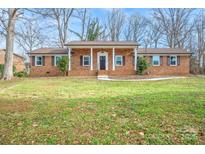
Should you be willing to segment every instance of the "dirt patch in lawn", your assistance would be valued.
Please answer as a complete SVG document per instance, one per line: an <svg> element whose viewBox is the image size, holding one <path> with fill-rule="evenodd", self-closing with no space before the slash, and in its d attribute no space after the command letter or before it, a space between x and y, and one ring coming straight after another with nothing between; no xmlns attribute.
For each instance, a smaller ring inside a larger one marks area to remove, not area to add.
<svg viewBox="0 0 205 154"><path fill-rule="evenodd" d="M30 109L31 105L31 104L27 102L20 102L10 103L4 102L0 102L0 111L4 111L15 112L24 112L28 110L29 107Z"/></svg>

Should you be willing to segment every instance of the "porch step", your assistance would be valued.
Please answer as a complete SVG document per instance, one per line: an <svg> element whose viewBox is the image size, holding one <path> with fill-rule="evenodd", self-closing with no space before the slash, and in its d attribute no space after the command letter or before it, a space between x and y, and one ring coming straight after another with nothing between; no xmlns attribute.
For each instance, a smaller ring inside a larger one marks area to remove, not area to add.
<svg viewBox="0 0 205 154"><path fill-rule="evenodd" d="M109 79L108 75L98 75L97 78L99 80L109 80Z"/></svg>

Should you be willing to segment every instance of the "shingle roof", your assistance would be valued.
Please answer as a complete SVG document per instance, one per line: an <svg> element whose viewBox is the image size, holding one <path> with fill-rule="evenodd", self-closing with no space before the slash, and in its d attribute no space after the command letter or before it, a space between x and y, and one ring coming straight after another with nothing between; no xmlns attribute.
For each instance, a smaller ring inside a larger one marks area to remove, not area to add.
<svg viewBox="0 0 205 154"><path fill-rule="evenodd" d="M139 48L138 51L139 55L140 53L143 54L191 54L191 52L186 51L188 50L182 49L168 48Z"/></svg>
<svg viewBox="0 0 205 154"><path fill-rule="evenodd" d="M138 54L190 54L192 53L188 52L184 49L180 49L166 48L139 48L138 50ZM67 54L68 52L69 51L65 48L41 48L34 50L28 54Z"/></svg>
<svg viewBox="0 0 205 154"><path fill-rule="evenodd" d="M140 45L136 42L132 41L72 41L67 43L66 42L65 46L138 46Z"/></svg>
<svg viewBox="0 0 205 154"><path fill-rule="evenodd" d="M15 53L12 54L18 57L23 59L23 56L21 56ZM5 49L0 49L0 53L1 51L5 52L7 50Z"/></svg>
<svg viewBox="0 0 205 154"><path fill-rule="evenodd" d="M67 54L68 52L69 51L65 48L41 48L34 50L28 54Z"/></svg>

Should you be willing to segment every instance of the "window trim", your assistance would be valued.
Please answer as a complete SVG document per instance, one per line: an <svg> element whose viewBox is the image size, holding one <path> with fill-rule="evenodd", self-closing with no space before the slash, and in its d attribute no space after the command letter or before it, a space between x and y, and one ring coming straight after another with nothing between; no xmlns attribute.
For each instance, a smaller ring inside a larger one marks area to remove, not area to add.
<svg viewBox="0 0 205 154"><path fill-rule="evenodd" d="M90 55L83 55L83 66L90 66L91 64L91 60ZM84 58L87 57L89 58L89 64L88 65L84 65Z"/></svg>
<svg viewBox="0 0 205 154"><path fill-rule="evenodd" d="M39 56L35 56L35 66L43 66L43 56L41 55L37 55ZM37 65L37 57L41 57L41 65Z"/></svg>
<svg viewBox="0 0 205 154"><path fill-rule="evenodd" d="M169 59L170 66L177 66L177 55L171 55L170 54ZM175 57L176 58L176 62L175 65L172 65L171 62L171 57Z"/></svg>
<svg viewBox="0 0 205 154"><path fill-rule="evenodd" d="M56 57L58 57L62 58L62 56L60 55L55 55L54 58L54 66L57 66L56 61Z"/></svg>
<svg viewBox="0 0 205 154"><path fill-rule="evenodd" d="M123 66L123 56L121 55L115 55L115 66ZM116 60L117 62L117 57L120 57L121 59L121 65L117 64Z"/></svg>
<svg viewBox="0 0 205 154"><path fill-rule="evenodd" d="M152 56L152 66L160 66L160 57L159 55L154 55ZM158 56L159 58L158 64L157 65L153 63L153 61L154 57L153 59L154 56Z"/></svg>

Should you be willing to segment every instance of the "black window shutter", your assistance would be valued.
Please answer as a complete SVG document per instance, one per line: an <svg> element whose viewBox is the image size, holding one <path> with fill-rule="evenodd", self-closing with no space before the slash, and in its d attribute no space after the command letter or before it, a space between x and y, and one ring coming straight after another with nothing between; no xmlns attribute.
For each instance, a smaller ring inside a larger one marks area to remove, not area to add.
<svg viewBox="0 0 205 154"><path fill-rule="evenodd" d="M177 56L177 65L180 65L180 56Z"/></svg>
<svg viewBox="0 0 205 154"><path fill-rule="evenodd" d="M160 65L164 64L163 63L163 56L160 56Z"/></svg>
<svg viewBox="0 0 205 154"><path fill-rule="evenodd" d="M43 62L43 66L45 66L45 56L42 56Z"/></svg>
<svg viewBox="0 0 205 154"><path fill-rule="evenodd" d="M80 59L80 66L84 65L83 64L83 56L81 54Z"/></svg>
<svg viewBox="0 0 205 154"><path fill-rule="evenodd" d="M32 66L35 66L35 56L32 56Z"/></svg>
<svg viewBox="0 0 205 154"><path fill-rule="evenodd" d="M132 59L132 63L134 67L135 64L135 56L133 54Z"/></svg>
<svg viewBox="0 0 205 154"><path fill-rule="evenodd" d="M167 56L167 65L170 66L170 56Z"/></svg>
<svg viewBox="0 0 205 154"><path fill-rule="evenodd" d="M125 56L123 56L123 67L125 64Z"/></svg>
<svg viewBox="0 0 205 154"><path fill-rule="evenodd" d="M54 65L54 57L53 55L51 59L52 65L53 67Z"/></svg>
<svg viewBox="0 0 205 154"><path fill-rule="evenodd" d="M150 56L150 65L152 65L153 57L154 56Z"/></svg>

